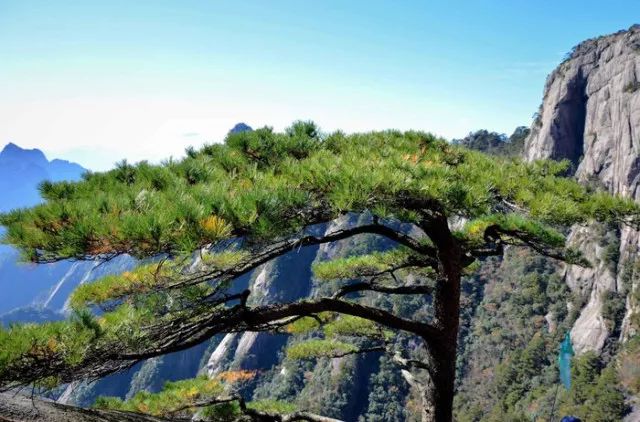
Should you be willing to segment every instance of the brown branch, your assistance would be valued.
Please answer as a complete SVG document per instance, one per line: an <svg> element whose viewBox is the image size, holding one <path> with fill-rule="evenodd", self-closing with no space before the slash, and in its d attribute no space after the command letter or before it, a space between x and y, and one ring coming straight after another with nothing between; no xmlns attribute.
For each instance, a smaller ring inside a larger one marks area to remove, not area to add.
<svg viewBox="0 0 640 422"><path fill-rule="evenodd" d="M120 341L103 341L99 338L87 351L81 363L71 365L55 353L46 355L26 354L0 371L0 390L36 382L49 376L57 376L60 382L70 382L80 379L94 380L108 374L128 368L141 360L183 350L203 342L219 333L247 331L272 331L275 326L281 326L296 318L314 315L326 311L360 317L374 322L382 326L415 334L429 343L437 343L441 338L441 330L427 323L403 318L381 309L335 298L323 298L292 303L249 307L242 303L228 308L219 308L222 303L233 300L242 300L247 294L243 293L227 296L211 303L204 303L175 315L168 314L161 318L153 325L141 328L142 334L135 343ZM416 291L423 286L404 286L396 288L403 292ZM380 290L391 291L381 285Z"/></svg>
<svg viewBox="0 0 640 422"><path fill-rule="evenodd" d="M437 339L440 334L439 330L426 323L403 318L378 308L342 300L330 298L323 298L313 301L303 301L289 304L259 307L250 310L245 320L250 324L259 324L263 322L273 321L292 316L303 315L307 316L315 313L327 311L355 316L370 320L386 327L412 333L425 338Z"/></svg>
<svg viewBox="0 0 640 422"><path fill-rule="evenodd" d="M333 298L323 298L315 300L308 300L287 304L267 305L250 308L239 305L223 309L217 308L205 312L200 308L195 308L189 318L179 317L172 321L162 320L153 326L143 327L143 335L134 343L107 341L98 340L86 353L82 361L72 365L66 362L63 356L55 353L46 355L26 354L0 371L0 388L5 389L21 385L27 385L50 376L56 376L62 384L80 379L93 380L130 367L141 360L183 350L199 344L220 333L246 331L266 331L273 330L273 325L301 316L309 316L327 311L360 317L374 322L385 327L411 333L420 337L428 344L436 345L441 341L443 332L427 323L403 318L384 310L369 306Z"/></svg>
<svg viewBox="0 0 640 422"><path fill-rule="evenodd" d="M390 286L379 285L374 282L358 282L341 287L338 292L334 296L334 298L340 298L348 294L356 292L369 291L382 293L403 295L426 294L430 294L434 291L432 286L420 285Z"/></svg>
<svg viewBox="0 0 640 422"><path fill-rule="evenodd" d="M245 274L275 258L301 247L324 244L346 239L361 234L377 234L399 243L422 255L433 258L437 257L435 249L406 234L397 231L382 224L375 223L347 229L341 229L322 236L307 236L283 240L251 251L251 256L229 269L217 269L189 274L177 281L159 288L176 288L196 284L215 279L220 282L229 281Z"/></svg>
<svg viewBox="0 0 640 422"><path fill-rule="evenodd" d="M240 396L230 396L228 397L216 397L180 406L171 410L166 413L171 414L175 414L183 411L192 409L197 408L201 408L215 405L228 403L243 400Z"/></svg>
<svg viewBox="0 0 640 422"><path fill-rule="evenodd" d="M387 351L387 345L380 345L378 346L373 346L354 350L350 351L346 351L341 353L337 353L324 356L325 357L334 359L340 358L352 355L357 355L376 352L383 352Z"/></svg>
<svg viewBox="0 0 640 422"><path fill-rule="evenodd" d="M322 312L333 312L360 317L390 328L408 332L419 336L430 342L435 342L439 340L441 331L427 323L403 318L378 308L333 298L322 298L315 300L307 300L286 304L268 305L248 308L237 305L233 307L212 312L208 315L199 314L196 320L168 327L166 323L159 325L157 333L151 333L151 337L164 340L160 346L140 353L117 353L110 358L118 360L130 360L135 361L185 349L200 343L216 334L232 331L264 331L274 329L270 324L293 317L308 316Z"/></svg>
<svg viewBox="0 0 640 422"><path fill-rule="evenodd" d="M491 225L485 229L484 237L486 244L494 244L493 248L478 249L471 252L473 256L477 257L500 256L504 253L504 245L508 245L518 247L528 247L539 254L550 258L569 263L584 266L591 265L585 260L575 260L576 257L572 257L568 256L563 248L551 248L534 236L527 232L516 230L506 230L496 225Z"/></svg>
<svg viewBox="0 0 640 422"><path fill-rule="evenodd" d="M299 411L284 415L260 411L248 407L244 398L239 395L234 395L227 397L218 397L205 400L188 405L182 406L173 410L168 413L173 414L193 408L199 408L233 402L237 402L242 413L257 422L292 422L297 421L320 422L344 422L339 420L304 411Z"/></svg>
<svg viewBox="0 0 640 422"><path fill-rule="evenodd" d="M288 415L282 416L280 422L292 422L296 421L319 422L343 422L337 419L322 416L318 415L308 412L304 411L299 412L295 412Z"/></svg>

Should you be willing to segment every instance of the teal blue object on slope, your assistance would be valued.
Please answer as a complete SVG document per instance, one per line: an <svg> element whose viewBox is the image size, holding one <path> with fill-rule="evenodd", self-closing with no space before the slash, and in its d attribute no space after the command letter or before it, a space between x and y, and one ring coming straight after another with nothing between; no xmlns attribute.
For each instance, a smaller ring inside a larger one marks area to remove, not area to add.
<svg viewBox="0 0 640 422"><path fill-rule="evenodd" d="M571 359L574 354L569 333L566 333L565 337L561 345L559 356L559 369L560 379L565 388L569 389L571 385Z"/></svg>

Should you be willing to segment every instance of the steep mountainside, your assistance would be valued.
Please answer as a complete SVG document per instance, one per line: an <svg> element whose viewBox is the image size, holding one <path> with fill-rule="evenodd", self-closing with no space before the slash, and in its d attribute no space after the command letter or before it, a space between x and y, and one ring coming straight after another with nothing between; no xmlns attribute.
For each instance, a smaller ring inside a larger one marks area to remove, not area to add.
<svg viewBox="0 0 640 422"><path fill-rule="evenodd" d="M510 251L502 262L494 263L468 340L463 351L462 369L458 398L458 419L463 421L549 418L555 408L556 415L570 412L589 420L620 420L625 410L620 400L622 389L632 405L639 390L628 380L637 379L638 345L635 336L638 325L638 233L624 226L594 226L574 227L569 234L570 241L582 251L592 264L593 268L569 267L546 260ZM542 104L526 140L523 153L525 159L568 159L574 164L570 172L584 183L639 200L640 162L640 26L633 26L628 30L586 41L578 45L547 79ZM577 371L590 368L569 392L554 389L558 382L556 364L558 345L567 330L578 355L574 363ZM639 420L634 411L627 420ZM599 385L598 389L590 389L589 385Z"/></svg>
<svg viewBox="0 0 640 422"><path fill-rule="evenodd" d="M593 183L605 187L608 191L640 200L639 184L640 180L640 25L635 25L628 30L586 41L576 46L567 59L548 77L540 113L532 128L532 132L526 143L525 156L530 160L541 158L568 159L576 163L575 176L584 183ZM625 337L636 331L631 318L637 301L632 293L638 288L635 282L635 264L640 235L626 227L604 228L605 237L594 235L594 229L576 228L571 232L572 239L598 264L592 269L570 269L566 271L566 281L572 290L586 296L587 301L572 331L574 344L580 351L590 349L600 351L614 331L607 327L602 308L607 296L627 297L627 312L621 335Z"/></svg>

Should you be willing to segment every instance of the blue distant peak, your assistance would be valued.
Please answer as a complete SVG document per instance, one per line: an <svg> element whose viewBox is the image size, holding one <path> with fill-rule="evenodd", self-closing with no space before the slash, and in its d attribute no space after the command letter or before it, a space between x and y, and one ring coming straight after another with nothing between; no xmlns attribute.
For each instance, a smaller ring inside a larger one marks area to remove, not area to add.
<svg viewBox="0 0 640 422"><path fill-rule="evenodd" d="M7 144L3 150L3 151L6 150L17 149L21 149L20 147L15 144L11 142Z"/></svg>
<svg viewBox="0 0 640 422"><path fill-rule="evenodd" d="M17 160L30 162L34 164L41 165L45 165L49 162L46 157L42 151L38 149L24 149L13 143L8 143L3 149L0 153L0 160Z"/></svg>
<svg viewBox="0 0 640 422"><path fill-rule="evenodd" d="M253 130L250 126L242 122L238 123L228 132L231 133L239 133Z"/></svg>
<svg viewBox="0 0 640 422"><path fill-rule="evenodd" d="M16 208L32 206L41 202L38 186L44 180L55 181L78 181L86 170L79 165L68 161L55 159L50 162L42 151L38 149L24 149L13 143L8 143L0 153L0 212L5 212Z"/></svg>
<svg viewBox="0 0 640 422"><path fill-rule="evenodd" d="M22 152L38 152L42 153L40 150L36 149L24 149L17 145L12 142L9 142L3 149L1 153Z"/></svg>

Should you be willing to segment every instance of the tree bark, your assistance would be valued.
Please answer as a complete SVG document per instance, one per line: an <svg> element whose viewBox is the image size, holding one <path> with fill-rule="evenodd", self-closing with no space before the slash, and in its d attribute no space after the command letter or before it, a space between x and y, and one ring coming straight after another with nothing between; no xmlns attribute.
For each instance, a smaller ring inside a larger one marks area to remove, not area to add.
<svg viewBox="0 0 640 422"><path fill-rule="evenodd" d="M456 369L457 346L460 312L460 289L464 255L462 249L450 231L445 218L437 226L428 228L429 237L434 241L438 251L439 274L433 296L435 325L440 332L437 341L427 341L430 358L429 367L430 383L425 387L424 402L425 410L422 418L423 422L451 422L453 418L453 405Z"/></svg>

